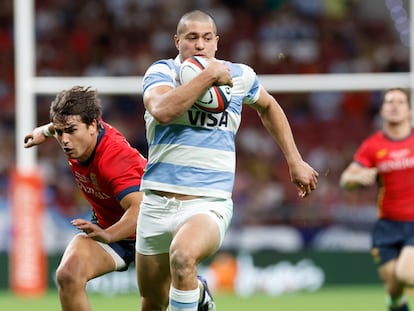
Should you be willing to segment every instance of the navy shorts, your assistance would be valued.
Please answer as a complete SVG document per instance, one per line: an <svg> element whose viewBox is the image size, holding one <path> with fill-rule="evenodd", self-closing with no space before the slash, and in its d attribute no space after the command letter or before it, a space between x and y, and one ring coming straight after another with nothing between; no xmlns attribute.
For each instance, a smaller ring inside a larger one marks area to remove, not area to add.
<svg viewBox="0 0 414 311"><path fill-rule="evenodd" d="M99 244L111 255L115 262L116 266L116 271L123 271L127 270L130 264L135 261L135 247L136 239L130 239L128 240L122 240L108 244L97 241L98 245ZM99 226L95 216L93 214L92 217L91 222Z"/></svg>
<svg viewBox="0 0 414 311"><path fill-rule="evenodd" d="M372 233L372 248L371 253L375 264L381 265L389 261L398 257L403 247L409 245L414 247L414 221L397 221L381 219L375 223Z"/></svg>
<svg viewBox="0 0 414 311"><path fill-rule="evenodd" d="M127 270L130 263L135 261L135 245L136 241L134 240L123 240L116 242L107 244L123 259L125 263L125 267L119 268L118 271L123 271Z"/></svg>

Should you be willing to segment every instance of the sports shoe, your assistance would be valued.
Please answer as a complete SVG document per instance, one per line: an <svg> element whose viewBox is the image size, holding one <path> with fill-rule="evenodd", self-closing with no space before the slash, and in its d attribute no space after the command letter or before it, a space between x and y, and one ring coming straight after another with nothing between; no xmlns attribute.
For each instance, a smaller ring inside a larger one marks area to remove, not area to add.
<svg viewBox="0 0 414 311"><path fill-rule="evenodd" d="M402 305L397 307L390 307L389 310L394 311L409 311L408 304L406 303ZM200 309L200 306L199 307Z"/></svg>
<svg viewBox="0 0 414 311"><path fill-rule="evenodd" d="M202 296L201 303L199 303L198 307L198 311L216 311L216 308L215 303L211 294L208 287L207 282L202 276L198 275L197 277L201 282L203 284L204 290Z"/></svg>

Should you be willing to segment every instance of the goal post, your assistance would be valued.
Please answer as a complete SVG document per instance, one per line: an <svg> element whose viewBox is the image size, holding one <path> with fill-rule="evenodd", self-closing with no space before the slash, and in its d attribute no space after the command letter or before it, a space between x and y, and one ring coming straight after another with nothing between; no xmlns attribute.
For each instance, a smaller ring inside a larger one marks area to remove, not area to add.
<svg viewBox="0 0 414 311"><path fill-rule="evenodd" d="M333 74L279 75L259 75L259 79L261 83L267 91L283 93L296 92L345 91L357 91L380 90L395 86L408 88L410 85L410 77L409 73L362 73L360 74ZM143 76L97 77L84 77L34 77L32 81L33 89L34 94L54 95L64 89L68 89L75 85L79 85L92 86L97 89L100 94L123 95L127 94L138 95L142 93L141 84Z"/></svg>
<svg viewBox="0 0 414 311"><path fill-rule="evenodd" d="M33 87L33 79L35 75L34 12L34 0L14 0L15 72L16 79L15 87L16 93L15 116L16 128L15 132L16 166L10 173L9 203L11 208L12 227L11 244L9 251L9 283L12 291L17 295L28 297L43 295L47 289L47 276L46 269L47 263L44 244L42 225L44 219L43 184L40 174L36 168L36 152L35 148L24 150L23 141L24 135L33 129L33 126L36 122L35 91Z"/></svg>

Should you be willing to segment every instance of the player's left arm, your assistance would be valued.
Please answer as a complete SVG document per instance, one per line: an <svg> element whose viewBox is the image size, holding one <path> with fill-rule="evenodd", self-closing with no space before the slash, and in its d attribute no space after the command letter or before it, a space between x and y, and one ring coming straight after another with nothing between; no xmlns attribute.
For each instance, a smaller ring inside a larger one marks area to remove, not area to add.
<svg viewBox="0 0 414 311"><path fill-rule="evenodd" d="M284 112L274 97L269 94L261 85L260 87L260 94L257 101L251 105L257 112L262 122L267 130L280 147L285 157L288 164L292 182L294 183L298 190L298 196L305 197L311 193L311 191L316 189L318 176L318 172L303 160L294 140L293 134L287 118Z"/></svg>
<svg viewBox="0 0 414 311"><path fill-rule="evenodd" d="M87 236L103 243L109 243L119 241L130 237L136 233L136 225L141 201L143 196L142 192L135 191L128 194L125 197L121 199L120 204L125 211L123 215L118 221L108 228L104 229L88 221L81 219L75 219L71 222L77 229L81 230L87 234Z"/></svg>

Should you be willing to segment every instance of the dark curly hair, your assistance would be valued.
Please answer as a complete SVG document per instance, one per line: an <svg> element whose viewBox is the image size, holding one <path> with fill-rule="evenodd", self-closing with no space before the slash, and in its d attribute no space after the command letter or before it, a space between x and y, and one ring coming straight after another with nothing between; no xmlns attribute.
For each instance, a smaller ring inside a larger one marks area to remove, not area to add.
<svg viewBox="0 0 414 311"><path fill-rule="evenodd" d="M99 122L102 115L102 108L96 91L90 87L75 86L68 90L64 90L57 94L50 107L50 122L64 123L69 116L80 116L82 122L89 126L95 119Z"/></svg>

